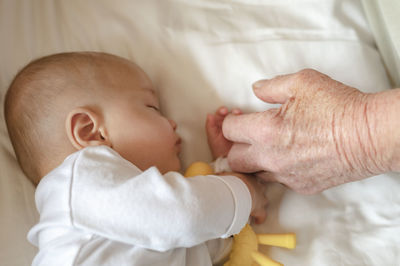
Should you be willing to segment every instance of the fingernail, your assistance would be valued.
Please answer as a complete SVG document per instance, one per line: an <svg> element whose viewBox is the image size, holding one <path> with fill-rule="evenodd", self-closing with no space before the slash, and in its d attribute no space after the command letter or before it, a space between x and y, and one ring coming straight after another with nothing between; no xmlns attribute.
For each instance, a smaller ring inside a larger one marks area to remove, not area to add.
<svg viewBox="0 0 400 266"><path fill-rule="evenodd" d="M219 111L221 113L219 114L225 115L229 112L228 108L224 106L222 107L221 107Z"/></svg>
<svg viewBox="0 0 400 266"><path fill-rule="evenodd" d="M254 90L257 90L261 88L265 82L265 80L260 80L252 84Z"/></svg>
<svg viewBox="0 0 400 266"><path fill-rule="evenodd" d="M241 110L237 109L233 109L232 112L232 114L237 115L241 114Z"/></svg>

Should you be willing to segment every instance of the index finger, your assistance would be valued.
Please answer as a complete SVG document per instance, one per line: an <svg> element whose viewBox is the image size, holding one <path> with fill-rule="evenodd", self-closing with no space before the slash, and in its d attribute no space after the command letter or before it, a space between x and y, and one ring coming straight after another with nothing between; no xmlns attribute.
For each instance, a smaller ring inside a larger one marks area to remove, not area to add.
<svg viewBox="0 0 400 266"><path fill-rule="evenodd" d="M250 113L249 114L233 115L231 114L226 117L223 122L222 129L224 137L231 141L235 142L251 144L262 134L266 133L268 129L268 117L267 113L272 111L271 109L264 112Z"/></svg>

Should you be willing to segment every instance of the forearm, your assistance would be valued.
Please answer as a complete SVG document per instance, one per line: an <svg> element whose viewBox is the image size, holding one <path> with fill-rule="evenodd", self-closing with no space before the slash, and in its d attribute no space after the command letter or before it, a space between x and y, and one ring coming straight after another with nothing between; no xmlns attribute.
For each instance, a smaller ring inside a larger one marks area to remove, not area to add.
<svg viewBox="0 0 400 266"><path fill-rule="evenodd" d="M367 111L369 119L371 120L370 125L373 143L375 143L377 151L376 162L382 164L384 172L391 171L400 171L400 88L386 91L373 95L372 99Z"/></svg>
<svg viewBox="0 0 400 266"><path fill-rule="evenodd" d="M76 203L84 202L79 197L90 194L95 194L97 200L92 204L90 209L81 204L76 204L74 211L75 223L78 227L82 227L95 233L116 240L156 250L163 251L178 247L190 247L218 237L226 237L239 232L246 222L250 214L251 204L251 199L245 187L237 178L231 177L199 176L186 179L176 172L172 172L162 175L155 168L151 168L141 174L123 182L104 188L100 184L99 188L91 186L89 192L80 193L76 191ZM243 195L249 197L243 199Z"/></svg>
<svg viewBox="0 0 400 266"><path fill-rule="evenodd" d="M349 95L346 107L343 111L335 114L336 120L338 125L334 128L352 130L334 132L333 134L339 156L344 163L354 175L355 179L379 174L391 171L400 171L400 88L387 91L373 94Z"/></svg>

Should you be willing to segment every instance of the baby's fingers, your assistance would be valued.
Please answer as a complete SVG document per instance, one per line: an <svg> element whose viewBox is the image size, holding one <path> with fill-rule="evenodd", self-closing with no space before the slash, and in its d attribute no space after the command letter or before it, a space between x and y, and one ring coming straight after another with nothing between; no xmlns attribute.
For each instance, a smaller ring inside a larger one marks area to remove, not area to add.
<svg viewBox="0 0 400 266"><path fill-rule="evenodd" d="M234 114L235 115L239 115L243 113L241 109L239 108L233 108L229 113L229 109L227 107L223 106L222 106L218 108L215 114L218 116L224 117L228 115L230 113Z"/></svg>
<svg viewBox="0 0 400 266"><path fill-rule="evenodd" d="M257 208L252 212L251 216L252 216L254 221L256 224L260 224L264 222L265 221L267 216L267 212L266 209L269 203L268 199L263 192L265 192L265 188L264 185L259 183L260 186L264 188L261 188L262 192L259 194L263 195L256 200L258 200L257 204Z"/></svg>
<svg viewBox="0 0 400 266"><path fill-rule="evenodd" d="M251 216L255 224L261 224L265 222L267 215L267 213L265 209L260 209L252 212Z"/></svg>
<svg viewBox="0 0 400 266"><path fill-rule="evenodd" d="M235 109L232 109L231 113L235 115L239 115L243 113L241 109L237 108L233 108Z"/></svg>
<svg viewBox="0 0 400 266"><path fill-rule="evenodd" d="M208 114L206 120L206 131L208 138L212 138L217 136L221 131L221 126L219 126L216 120L214 115Z"/></svg>
<svg viewBox="0 0 400 266"><path fill-rule="evenodd" d="M215 114L220 116L225 117L229 112L228 108L224 106L222 106L218 108Z"/></svg>

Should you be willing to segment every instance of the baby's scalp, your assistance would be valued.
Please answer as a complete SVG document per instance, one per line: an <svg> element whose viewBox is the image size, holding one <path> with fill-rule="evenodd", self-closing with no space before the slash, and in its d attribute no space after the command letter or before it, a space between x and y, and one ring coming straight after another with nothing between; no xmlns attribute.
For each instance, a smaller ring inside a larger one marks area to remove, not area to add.
<svg viewBox="0 0 400 266"><path fill-rule="evenodd" d="M22 69L13 80L7 92L5 99L5 117L8 130L18 161L27 177L35 184L39 182L41 177L60 163L67 156L74 151L65 134L65 119L71 109L83 105L91 106L95 109L106 100L113 82L112 68L118 71L126 71L128 65L131 72L133 66L140 70L136 65L128 60L110 54L94 52L72 52L51 55L34 60Z"/></svg>

